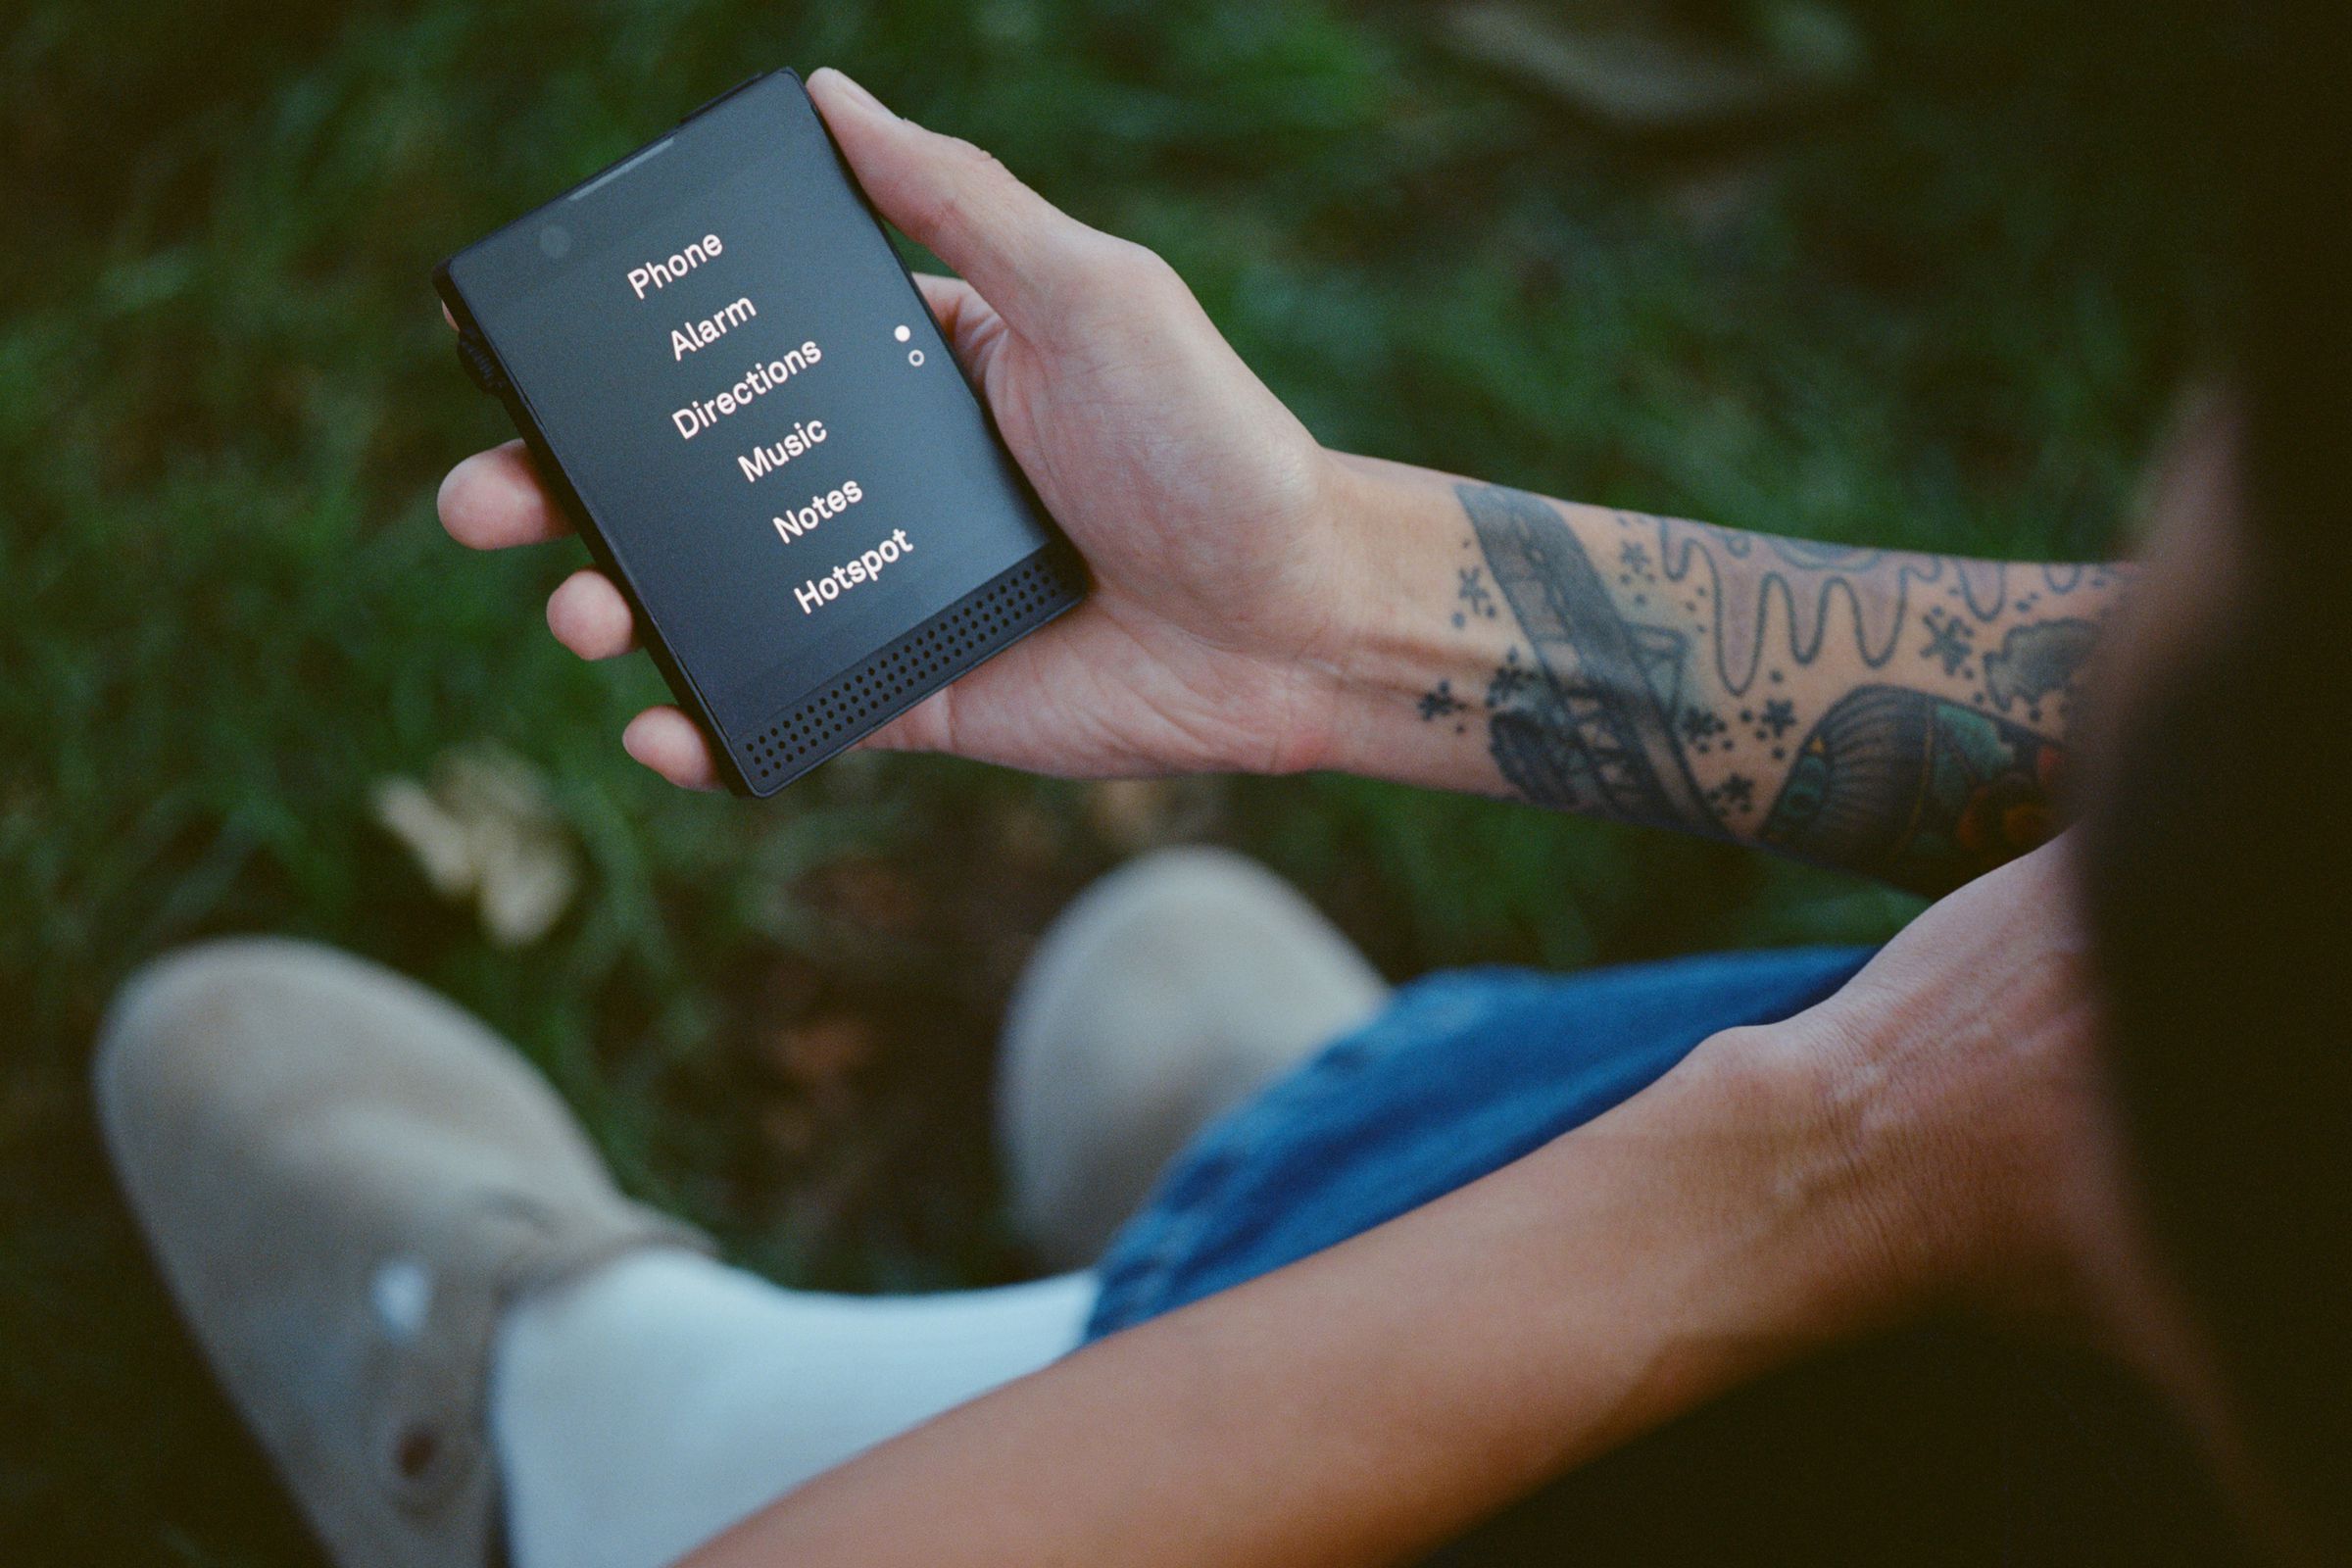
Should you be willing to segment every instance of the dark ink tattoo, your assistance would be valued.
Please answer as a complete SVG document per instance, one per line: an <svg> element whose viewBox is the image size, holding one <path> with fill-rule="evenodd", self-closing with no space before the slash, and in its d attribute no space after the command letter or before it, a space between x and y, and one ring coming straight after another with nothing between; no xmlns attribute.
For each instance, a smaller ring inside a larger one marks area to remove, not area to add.
<svg viewBox="0 0 2352 1568"><path fill-rule="evenodd" d="M1857 688L1836 704L1807 736L1758 835L1762 841L1808 858L1853 867L1917 892L1937 894L2038 845L2054 831L2053 800L2063 754L2056 744L2016 724L1925 693L1886 685Z"/></svg>
<svg viewBox="0 0 2352 1568"><path fill-rule="evenodd" d="M1675 740L1670 709L1660 702L1654 681L1679 682L1680 670L1657 672L1645 666L1662 659L1680 660L1687 643L1671 634L1640 640L1617 612L1600 574L1556 510L1538 497L1494 486L1462 484L1455 487L1492 576L1531 651L1529 677L1489 712L1490 749L1501 776L1526 800L1548 807L1599 812L1637 821L1721 831Z"/></svg>
<svg viewBox="0 0 2352 1568"><path fill-rule="evenodd" d="M1517 649L1513 648L1506 652L1504 663L1496 668L1491 678L1486 696L1487 705L1491 710L1507 707L1518 698L1534 678L1534 672L1521 662Z"/></svg>
<svg viewBox="0 0 2352 1568"><path fill-rule="evenodd" d="M1457 570L1457 596L1468 609L1453 613L1452 624L1457 628L1464 627L1472 616L1494 620L1498 614L1493 594L1485 582L1483 568L1473 566Z"/></svg>
<svg viewBox="0 0 2352 1568"><path fill-rule="evenodd" d="M2005 713L2018 702L2031 706L2070 685L2096 643L2099 628L2091 620L2067 617L2011 628L1998 651L1985 653L1981 663L1985 694L1991 705Z"/></svg>
<svg viewBox="0 0 2352 1568"><path fill-rule="evenodd" d="M1691 708L1684 710L1680 724L1681 732L1685 739L1696 743L1705 743L1723 734L1728 729L1723 720L1713 712L1703 709Z"/></svg>
<svg viewBox="0 0 2352 1568"><path fill-rule="evenodd" d="M1929 639L1920 652L1923 657L1940 663L1946 675L1960 673L1973 654L1974 629L1968 623L1937 609L1931 609L1923 618Z"/></svg>
<svg viewBox="0 0 2352 1568"><path fill-rule="evenodd" d="M1480 564L1456 567L1452 624L1493 617L1517 634L1486 680L1482 703L1443 681L1417 701L1421 718L1467 734L1483 709L1489 754L1508 788L1530 803L1712 834L1736 834L1924 892L1940 892L2030 849L2053 832L2053 791L2063 753L2042 719L2059 729L2106 611L2090 604L2087 617L2057 614L2077 589L2101 589L2127 575L2096 566L2033 566L1807 543L1620 512L1592 547L1552 502L1498 486L1456 484ZM1875 683L1849 688L1856 662Z"/></svg>

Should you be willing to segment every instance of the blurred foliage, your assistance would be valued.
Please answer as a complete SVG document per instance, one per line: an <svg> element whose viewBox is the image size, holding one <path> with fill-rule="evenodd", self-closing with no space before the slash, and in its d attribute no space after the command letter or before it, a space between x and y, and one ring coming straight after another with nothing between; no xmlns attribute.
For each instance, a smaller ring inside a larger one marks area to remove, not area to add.
<svg viewBox="0 0 2352 1568"><path fill-rule="evenodd" d="M509 433L456 371L424 279L438 257L596 167L757 68L842 64L903 111L982 142L1070 211L1164 250L1249 360L1328 442L1569 495L1822 538L2065 557L2114 548L2150 432L2198 360L2203 195L2168 129L2195 86L2161 6L1811 6L1865 50L1855 90L1786 122L1663 141L1615 134L1573 103L1455 54L1431 8L1226 0L389 4L34 0L0 38L0 190L15 228L0 260L0 1558L288 1564L309 1552L176 1331L103 1171L81 1082L108 994L141 958L214 931L291 930L377 956L475 1007L550 1070L633 1189L715 1228L742 1256L795 1282L892 1289L1006 1278L1021 1264L996 1222L984 1109L993 1015L1028 939L1085 878L1158 837L1205 832L1294 876L1395 974L1481 959L1577 965L1736 944L1877 939L1914 907L1895 896L1734 850L1332 778L1103 792L926 760L851 760L762 807L671 793L624 760L616 732L659 683L643 662L589 669L552 645L537 607L576 550L467 558L432 522L433 487L452 459ZM376 782L484 744L528 760L580 851L584 897L546 941L509 953L434 893L369 810ZM1765 36L1789 8L1718 1L1633 8L1721 41Z"/></svg>

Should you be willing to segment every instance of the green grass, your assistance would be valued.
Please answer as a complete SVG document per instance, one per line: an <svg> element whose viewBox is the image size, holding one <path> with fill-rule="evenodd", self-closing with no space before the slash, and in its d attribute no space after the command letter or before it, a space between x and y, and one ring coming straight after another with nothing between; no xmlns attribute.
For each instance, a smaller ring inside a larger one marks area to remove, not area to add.
<svg viewBox="0 0 2352 1568"><path fill-rule="evenodd" d="M1082 218L1163 248L1248 358L1326 441L1573 496L1819 537L2035 555L2110 549L2150 436L2197 340L2196 245L2151 135L2166 96L2114 34L2036 7L1878 7L1863 27L1875 65L1859 97L1805 127L1712 147L1654 148L1608 137L1557 103L1448 56L1420 7L1119 0L810 6L564 4L151 7L142 0L41 0L11 26L0 68L10 242L0 270L0 1558L281 1565L308 1552L176 1331L103 1170L82 1088L85 1054L110 992L142 958L211 932L297 931L384 958L476 1007L552 1073L634 1189L713 1227L742 1257L799 1283L900 1289L1012 1277L1021 1262L997 1222L983 1109L992 1018L1026 940L1084 880L1154 837L1193 832L1243 846L1300 882L1395 974L1482 959L1570 966L1735 944L1880 938L1915 906L1892 895L1723 848L1331 778L1106 793L918 759L837 764L765 807L676 795L625 761L617 728L659 686L648 667L584 668L545 636L538 602L577 551L467 557L432 521L433 486L452 460L508 432L457 372L424 280L435 260L760 66L841 63L913 116L975 138ZM369 813L372 785L492 741L540 769L587 869L580 902L544 942L505 953L426 884Z"/></svg>

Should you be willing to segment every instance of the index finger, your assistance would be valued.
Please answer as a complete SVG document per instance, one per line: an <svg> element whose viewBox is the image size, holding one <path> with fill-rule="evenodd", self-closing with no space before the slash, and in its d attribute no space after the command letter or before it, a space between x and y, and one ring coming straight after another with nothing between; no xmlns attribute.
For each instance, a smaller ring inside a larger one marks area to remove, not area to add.
<svg viewBox="0 0 2352 1568"><path fill-rule="evenodd" d="M890 112L868 91L831 66L810 74L807 88L861 186L883 216L969 280L1017 331L1042 338L1055 317L1054 297L1068 282L1086 277L1085 245L1107 238L1064 214L978 147L928 130Z"/></svg>
<svg viewBox="0 0 2352 1568"><path fill-rule="evenodd" d="M545 541L570 534L571 527L536 473L522 442L518 438L463 460L444 479L438 494L438 514L447 531L460 542L475 549L500 549Z"/></svg>

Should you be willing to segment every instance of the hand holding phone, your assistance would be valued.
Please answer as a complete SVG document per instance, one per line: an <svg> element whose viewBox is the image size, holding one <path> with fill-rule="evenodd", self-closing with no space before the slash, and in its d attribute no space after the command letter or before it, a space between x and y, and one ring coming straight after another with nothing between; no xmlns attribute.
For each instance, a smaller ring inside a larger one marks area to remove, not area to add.
<svg viewBox="0 0 2352 1568"><path fill-rule="evenodd" d="M743 793L765 796L1070 607L1082 593L1082 573L1003 448L883 232L850 178L799 80L787 71L750 79L598 174L452 257L434 274L469 375L506 405L544 479L618 589L680 705L698 720L720 777Z"/></svg>
<svg viewBox="0 0 2352 1568"><path fill-rule="evenodd" d="M1312 761L1319 684L1359 610L1349 474L1235 357L1175 273L1148 252L1066 218L979 150L898 119L837 72L818 71L808 87L850 167L880 214L958 270L961 279L917 278L950 347L993 413L1004 441L1045 507L1086 558L1095 584L1088 602L867 737L870 745L948 751L1042 772L1091 776L1219 768L1281 769ZM485 548L532 542L566 531L566 519L516 444L467 459L442 488L443 521L461 541ZM571 649L593 659L626 652L638 630L628 602L599 569L569 578L549 603L549 622ZM721 776L702 731L677 709L641 713L625 738L632 755L680 784L709 787Z"/></svg>

